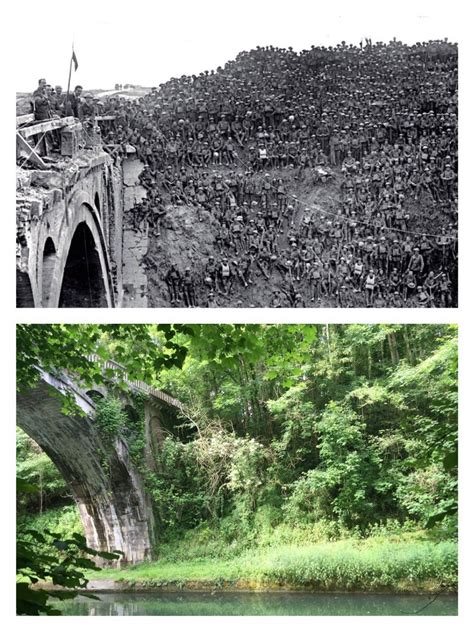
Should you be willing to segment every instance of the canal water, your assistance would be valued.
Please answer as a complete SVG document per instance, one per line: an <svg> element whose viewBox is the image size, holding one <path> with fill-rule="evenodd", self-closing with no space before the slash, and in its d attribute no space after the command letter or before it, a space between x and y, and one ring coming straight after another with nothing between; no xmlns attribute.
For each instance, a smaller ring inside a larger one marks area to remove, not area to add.
<svg viewBox="0 0 474 632"><path fill-rule="evenodd" d="M303 593L228 593L160 592L148 593L108 593L99 595L100 601L93 601L82 596L70 601L59 602L58 606L63 615L86 616L135 616L139 615L154 616L233 616L237 615L258 616L297 616L347 615L354 616L440 616L457 615L457 596L453 595L426 596L412 595L366 594L325 594Z"/></svg>

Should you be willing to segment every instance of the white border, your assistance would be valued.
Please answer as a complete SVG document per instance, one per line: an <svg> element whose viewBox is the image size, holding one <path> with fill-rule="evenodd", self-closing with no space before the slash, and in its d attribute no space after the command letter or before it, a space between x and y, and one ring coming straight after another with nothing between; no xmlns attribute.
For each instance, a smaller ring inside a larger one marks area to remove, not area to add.
<svg viewBox="0 0 474 632"><path fill-rule="evenodd" d="M296 624L301 629L327 628L359 630L400 629L432 630L449 628L463 629L469 620L473 586L472 511L472 452L474 445L471 395L474 371L473 249L474 243L472 194L470 190L474 166L472 156L472 60L472 17L466 3L455 1L394 2L388 5L372 1L338 2L337 7L343 14L347 6L367 14L381 14L385 8L401 12L458 15L460 28L460 106L460 246L459 310L405 309L310 309L298 310L240 309L186 310L182 309L50 310L15 310L14 243L15 220L14 213L14 166L11 157L14 152L14 136L12 132L15 84L15 49L21 45L21 21L28 19L28 1L18 3L15 17L5 3L2 7L0 51L6 88L1 101L2 144L0 154L3 211L1 259L3 304L0 346L2 353L3 418L5 429L2 435L2 478L6 492L1 506L8 512L0 524L4 556L1 578L2 583L3 619L14 629L52 629L66 626L78 629L86 624L83 618L14 618L13 568L14 558L13 544L15 503L12 476L14 466L13 433L15 378L15 322L98 322L102 323L191 322L207 323L232 322L272 323L283 322L375 323L380 322L435 323L457 322L460 326L460 478L461 494L460 615L456 618L434 617L349 617L296 617L197 618L193 617L141 617L138 624L148 629L175 629L188 625L208 630L246 626L280 630ZM88 627L123 629L134 624L127 616L87 620ZM38 52L43 37L54 37L55 20L63 19L63 14L57 18L46 3L44 10L51 22L51 29L48 33L38 30ZM74 20L74 11L88 11L91 6L84 3L63 4L64 11ZM136 3L117 0L112 9L134 13ZM317 14L316 19L324 19L324 4L313 2L312 6ZM233 4L219 3L219 11L238 10L239 2ZM294 4L288 1L286 10L293 11ZM176 3L177 11L183 6L183 1ZM159 3L150 2L158 12ZM157 23L157 37L161 27Z"/></svg>

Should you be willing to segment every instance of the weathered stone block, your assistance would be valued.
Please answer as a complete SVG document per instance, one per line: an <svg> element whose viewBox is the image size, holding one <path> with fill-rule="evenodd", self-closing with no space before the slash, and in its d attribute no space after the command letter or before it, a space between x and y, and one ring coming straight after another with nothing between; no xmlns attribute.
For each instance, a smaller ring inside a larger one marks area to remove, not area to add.
<svg viewBox="0 0 474 632"><path fill-rule="evenodd" d="M21 170L17 170L16 177L16 183L17 189L21 189L29 187L31 182L31 175L29 171Z"/></svg>
<svg viewBox="0 0 474 632"><path fill-rule="evenodd" d="M42 200L32 200L31 202L30 217L41 217L43 213L43 205Z"/></svg>
<svg viewBox="0 0 474 632"><path fill-rule="evenodd" d="M31 177L31 185L37 187L41 187L49 189L52 188L62 188L62 176L56 172L50 171L35 171Z"/></svg>
<svg viewBox="0 0 474 632"><path fill-rule="evenodd" d="M82 127L79 123L75 125L71 125L62 129L61 132L61 155L73 157L78 153L80 146L81 135Z"/></svg>
<svg viewBox="0 0 474 632"><path fill-rule="evenodd" d="M101 146L102 141L101 140L100 128L97 126L92 126L88 125L84 127L85 147L89 149Z"/></svg>
<svg viewBox="0 0 474 632"><path fill-rule="evenodd" d="M61 189L54 188L52 192L53 196L53 204L56 204L60 202L63 197L63 193Z"/></svg>

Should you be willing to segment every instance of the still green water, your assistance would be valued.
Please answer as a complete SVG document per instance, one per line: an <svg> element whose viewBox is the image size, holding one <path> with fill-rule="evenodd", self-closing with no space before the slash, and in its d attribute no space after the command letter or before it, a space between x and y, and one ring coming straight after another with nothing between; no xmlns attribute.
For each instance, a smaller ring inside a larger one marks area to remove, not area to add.
<svg viewBox="0 0 474 632"><path fill-rule="evenodd" d="M393 616L400 615L437 616L457 615L457 597L453 595L440 595L433 600L433 596L363 594L266 593L193 593L187 592L161 593L112 593L100 595L100 602L90 600L81 596L72 601L60 602L59 607L64 615L100 616L104 615L121 616L151 615L164 616L221 616L244 615L251 616L286 615L319 616L324 615L377 616L386 615Z"/></svg>

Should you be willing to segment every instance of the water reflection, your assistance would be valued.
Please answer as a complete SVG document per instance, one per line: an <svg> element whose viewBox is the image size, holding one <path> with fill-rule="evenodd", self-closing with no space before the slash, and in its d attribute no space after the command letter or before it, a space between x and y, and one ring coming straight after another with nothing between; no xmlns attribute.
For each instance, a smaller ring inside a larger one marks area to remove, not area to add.
<svg viewBox="0 0 474 632"><path fill-rule="evenodd" d="M225 616L229 615L266 616L270 615L311 616L331 615L374 616L388 615L393 616L417 615L422 616L457 615L457 597L449 595L438 596L431 604L433 597L408 595L337 594L283 593L190 593L120 593L100 594L100 603L81 596L72 601L66 601L59 605L64 615L85 616L135 616L139 615L178 616Z"/></svg>

